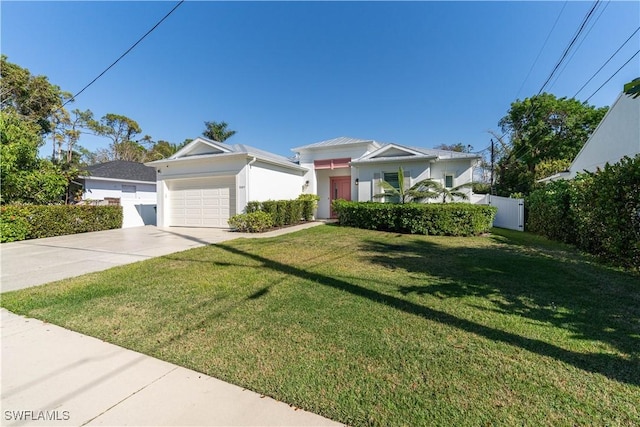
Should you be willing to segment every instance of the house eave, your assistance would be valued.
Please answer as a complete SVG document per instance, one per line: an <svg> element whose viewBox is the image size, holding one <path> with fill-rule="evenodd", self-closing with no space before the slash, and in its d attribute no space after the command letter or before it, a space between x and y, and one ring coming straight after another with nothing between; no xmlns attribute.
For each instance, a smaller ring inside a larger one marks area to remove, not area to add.
<svg viewBox="0 0 640 427"><path fill-rule="evenodd" d="M78 179L89 180L104 181L109 182L120 182L136 184L143 184L156 185L157 181L149 181L135 180L115 178L109 178L96 176L82 175L77 177Z"/></svg>
<svg viewBox="0 0 640 427"><path fill-rule="evenodd" d="M350 142L341 144L330 145L308 146L295 147L290 150L295 153L315 151L324 151L335 148L349 147L366 145L370 145L379 146L379 142L372 140L367 141Z"/></svg>
<svg viewBox="0 0 640 427"><path fill-rule="evenodd" d="M399 156L395 157L388 157L369 159L353 160L349 163L354 166L358 165L362 165L380 163L400 163L404 162L427 161L436 160L438 156Z"/></svg>
<svg viewBox="0 0 640 427"><path fill-rule="evenodd" d="M262 162L279 166L306 173L307 169L294 163L290 163L282 162L252 153L253 152L230 152L228 153L222 153L210 154L196 155L177 158L170 158L158 160L146 163L143 163L147 166L155 167L168 164L172 164L190 162L201 160L210 160L231 158L235 157L256 159Z"/></svg>

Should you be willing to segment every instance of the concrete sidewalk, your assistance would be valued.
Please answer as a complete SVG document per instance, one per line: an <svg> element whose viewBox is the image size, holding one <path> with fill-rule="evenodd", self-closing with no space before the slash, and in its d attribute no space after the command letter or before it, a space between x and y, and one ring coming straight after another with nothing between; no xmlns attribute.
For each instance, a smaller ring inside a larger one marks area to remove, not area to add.
<svg viewBox="0 0 640 427"><path fill-rule="evenodd" d="M187 426L245 426L249 425L272 426L293 425L297 426L340 425L332 421L205 375L50 324L19 316L1 309L1 426L82 426L86 425ZM24 288L197 247L242 237L273 237L321 224L310 223L258 235L237 233L219 229L138 227L4 244L0 245L2 260L2 292Z"/></svg>
<svg viewBox="0 0 640 427"><path fill-rule="evenodd" d="M339 424L314 414L293 408L285 404L194 371L165 362L53 325L19 316L1 309L2 335L2 426L82 426L86 425L137 426L330 426Z"/></svg>

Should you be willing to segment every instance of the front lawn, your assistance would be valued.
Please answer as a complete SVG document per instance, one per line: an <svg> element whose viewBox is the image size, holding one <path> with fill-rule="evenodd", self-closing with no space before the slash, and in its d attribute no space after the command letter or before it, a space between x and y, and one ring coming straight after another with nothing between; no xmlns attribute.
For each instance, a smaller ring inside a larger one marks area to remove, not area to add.
<svg viewBox="0 0 640 427"><path fill-rule="evenodd" d="M458 238L403 235L325 225L276 238L235 240L227 243L195 249L31 289L2 294L1 305L14 312L47 321L196 370L351 425L640 425L640 276L594 264L571 249L528 234L495 229L491 236Z"/></svg>

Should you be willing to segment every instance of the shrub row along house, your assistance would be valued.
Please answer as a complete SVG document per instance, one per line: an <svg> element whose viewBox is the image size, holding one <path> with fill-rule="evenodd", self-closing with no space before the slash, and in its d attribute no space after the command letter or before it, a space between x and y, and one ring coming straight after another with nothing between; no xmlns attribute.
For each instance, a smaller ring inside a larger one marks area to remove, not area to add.
<svg viewBox="0 0 640 427"><path fill-rule="evenodd" d="M330 206L333 200L371 201L379 193L381 179L397 187L399 166L404 172L404 184L407 188L424 179L434 179L449 189L473 181L473 168L480 159L479 155L431 149L409 147L393 143L382 143L372 140L341 137L294 148L295 157L291 159L242 144L226 144L199 137L169 158L146 163L157 171L157 226L228 227L227 220L232 216L245 210L248 202L296 198L301 194L316 194L319 198L316 218L330 218L334 216Z"/></svg>

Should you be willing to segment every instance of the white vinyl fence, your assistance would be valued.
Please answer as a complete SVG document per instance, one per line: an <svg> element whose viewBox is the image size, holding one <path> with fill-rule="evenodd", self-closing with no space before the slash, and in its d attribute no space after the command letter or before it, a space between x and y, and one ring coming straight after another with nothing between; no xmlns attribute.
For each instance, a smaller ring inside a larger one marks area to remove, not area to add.
<svg viewBox="0 0 640 427"><path fill-rule="evenodd" d="M472 202L475 204L480 204L496 206L498 208L496 216L492 226L520 231L524 231L524 199L518 199L489 195L474 195Z"/></svg>

